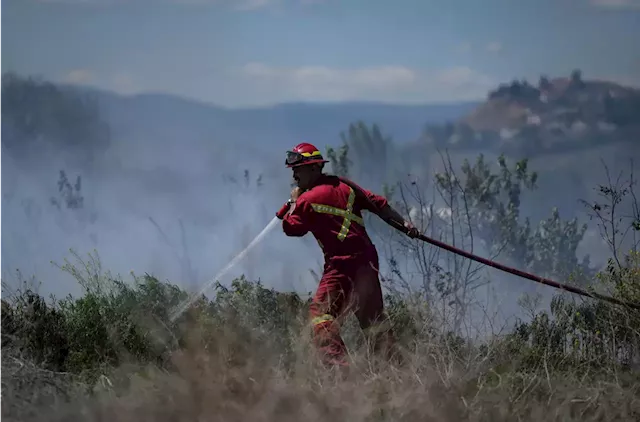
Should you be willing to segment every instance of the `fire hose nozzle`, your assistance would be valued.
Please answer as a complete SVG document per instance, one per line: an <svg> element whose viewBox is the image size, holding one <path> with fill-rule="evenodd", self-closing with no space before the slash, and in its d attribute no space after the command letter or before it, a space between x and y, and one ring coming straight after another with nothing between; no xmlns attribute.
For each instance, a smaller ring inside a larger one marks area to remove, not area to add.
<svg viewBox="0 0 640 422"><path fill-rule="evenodd" d="M283 219L286 214L289 210L291 206L291 202L289 199L281 208L276 214L276 217L281 220Z"/></svg>

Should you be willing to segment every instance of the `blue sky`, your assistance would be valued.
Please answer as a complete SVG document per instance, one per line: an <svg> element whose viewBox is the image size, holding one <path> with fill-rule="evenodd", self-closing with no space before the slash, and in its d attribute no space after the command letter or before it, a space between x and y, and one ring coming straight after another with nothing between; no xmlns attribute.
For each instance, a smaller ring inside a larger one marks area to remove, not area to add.
<svg viewBox="0 0 640 422"><path fill-rule="evenodd" d="M226 106L262 105L286 101L319 101L370 100L404 103L446 102L482 98L491 87L514 78L526 78L536 82L541 73L557 76L567 75L573 68L582 68L585 78L603 78L640 86L640 0L209 0L6 0L2 2L2 70L42 76L52 80L91 85L123 93L162 92L177 94Z"/></svg>

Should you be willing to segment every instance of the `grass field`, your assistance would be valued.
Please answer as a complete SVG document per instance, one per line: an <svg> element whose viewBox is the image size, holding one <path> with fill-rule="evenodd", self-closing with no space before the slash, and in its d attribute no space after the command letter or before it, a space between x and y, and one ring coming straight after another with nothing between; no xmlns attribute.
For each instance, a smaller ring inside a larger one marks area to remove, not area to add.
<svg viewBox="0 0 640 422"><path fill-rule="evenodd" d="M603 304L556 301L551 311L535 315L531 322L519 324L506 334L495 335L479 343L447 331L447 324L431 312L431 304L397 296L387 296L388 309L398 336L398 349L402 359L385 363L370 353L365 338L350 319L343 330L353 358L349 372L327 371L319 365L310 345L305 302L295 294L279 293L244 279L235 280L230 289L217 285L214 300L201 300L185 315L172 324L167 315L187 295L183 290L147 275L134 278L136 283L125 283L106 274L96 274L87 263L65 268L73 273L86 291L84 297L51 302L28 290L4 298L2 310L2 415L4 420L37 421L95 420L150 421L328 421L631 421L640 419L639 313ZM607 275L618 280L618 292L628 297L638 294L637 268Z"/></svg>

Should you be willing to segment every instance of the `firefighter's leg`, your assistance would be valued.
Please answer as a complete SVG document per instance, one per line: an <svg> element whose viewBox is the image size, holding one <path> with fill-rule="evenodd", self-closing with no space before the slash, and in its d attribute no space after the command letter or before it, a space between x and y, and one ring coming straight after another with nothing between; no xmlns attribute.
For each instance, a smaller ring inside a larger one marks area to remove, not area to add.
<svg viewBox="0 0 640 422"><path fill-rule="evenodd" d="M365 265L360 266L356 275L354 282L354 299L356 302L355 314L366 337L372 346L374 351L386 359L392 359L395 354L395 339L390 319L384 309L382 290L378 274L378 269L377 260L373 259Z"/></svg>
<svg viewBox="0 0 640 422"><path fill-rule="evenodd" d="M323 361L327 364L346 365L346 347L340 335L340 323L343 318L346 304L351 292L350 283L345 283L345 276L333 268L326 268L310 307L310 314L313 331L314 344L321 355Z"/></svg>

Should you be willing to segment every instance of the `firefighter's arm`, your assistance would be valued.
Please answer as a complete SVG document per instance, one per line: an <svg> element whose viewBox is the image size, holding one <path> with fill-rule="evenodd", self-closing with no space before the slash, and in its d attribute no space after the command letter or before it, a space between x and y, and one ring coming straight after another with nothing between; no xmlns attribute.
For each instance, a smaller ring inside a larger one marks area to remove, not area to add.
<svg viewBox="0 0 640 422"><path fill-rule="evenodd" d="M362 188L361 188L366 197L367 201L365 201L363 208L368 210L376 214L386 222L391 220L403 225L407 230L407 234L411 237L416 237L420 234L410 221L404 219L404 217L388 204L388 200L384 197Z"/></svg>
<svg viewBox="0 0 640 422"><path fill-rule="evenodd" d="M421 234L414 226L410 221L403 219L405 218L401 215L387 203L380 211L378 214L385 222L394 221L403 225L407 231L407 235L413 238L417 237Z"/></svg>
<svg viewBox="0 0 640 422"><path fill-rule="evenodd" d="M365 200L362 204L362 208L379 215L380 212L388 206L388 201L384 196L378 195L366 189L360 187L361 192L366 196Z"/></svg>
<svg viewBox="0 0 640 422"><path fill-rule="evenodd" d="M380 211L379 216L384 220L393 220L399 223L404 224L406 223L404 217L394 209L387 203Z"/></svg>
<svg viewBox="0 0 640 422"><path fill-rule="evenodd" d="M298 198L296 201L291 202L288 210L284 215L282 219L282 225L284 233L288 236L295 237L301 237L309 232L310 207L310 205L303 199Z"/></svg>

